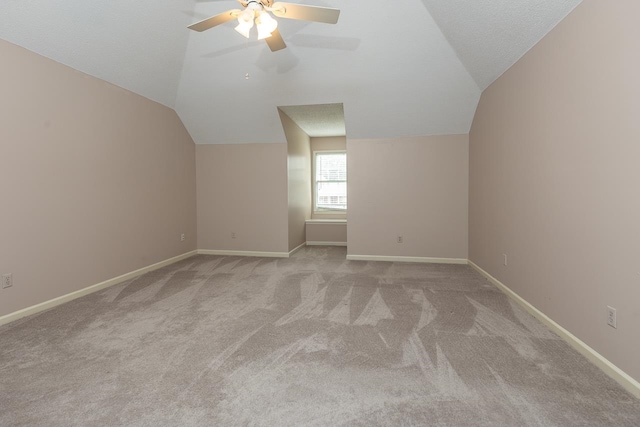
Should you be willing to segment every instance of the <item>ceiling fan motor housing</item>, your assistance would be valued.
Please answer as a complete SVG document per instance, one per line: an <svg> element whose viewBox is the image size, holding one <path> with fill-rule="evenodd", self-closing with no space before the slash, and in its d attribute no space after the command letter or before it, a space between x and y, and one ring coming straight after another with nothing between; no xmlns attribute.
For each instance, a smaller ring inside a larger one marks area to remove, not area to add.
<svg viewBox="0 0 640 427"><path fill-rule="evenodd" d="M273 0L238 0L238 1L243 7L247 8L250 4L255 3L260 5L263 7L271 7L273 3Z"/></svg>

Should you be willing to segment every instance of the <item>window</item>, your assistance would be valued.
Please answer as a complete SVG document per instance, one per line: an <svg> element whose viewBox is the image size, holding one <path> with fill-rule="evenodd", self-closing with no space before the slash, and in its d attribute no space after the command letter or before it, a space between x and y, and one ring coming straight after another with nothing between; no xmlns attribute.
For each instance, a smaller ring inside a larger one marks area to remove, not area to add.
<svg viewBox="0 0 640 427"><path fill-rule="evenodd" d="M314 185L314 211L345 211L347 208L347 171L346 152L342 151L326 151L324 152L314 152L314 170L315 174Z"/></svg>

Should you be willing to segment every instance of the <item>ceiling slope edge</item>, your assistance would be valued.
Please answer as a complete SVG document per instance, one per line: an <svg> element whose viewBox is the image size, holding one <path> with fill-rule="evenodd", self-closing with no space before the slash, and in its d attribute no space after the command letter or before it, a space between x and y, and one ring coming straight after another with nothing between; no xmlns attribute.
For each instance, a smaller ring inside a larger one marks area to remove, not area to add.
<svg viewBox="0 0 640 427"><path fill-rule="evenodd" d="M27 2L0 2L0 38L81 72L110 83L168 107L174 109L180 77L188 42L188 31L186 27L193 19L196 0L139 0L135 2L127 2L125 14L122 2L88 2L84 0L68 0L62 4L45 0L31 0Z"/></svg>
<svg viewBox="0 0 640 427"><path fill-rule="evenodd" d="M582 2L582 0L494 0L490 2L479 2L471 0L451 0L444 2L437 0L420 0L429 12L481 91L485 89L521 58Z"/></svg>
<svg viewBox="0 0 640 427"><path fill-rule="evenodd" d="M492 79L483 87L480 87L483 91L499 78L519 61L557 26L568 16L581 4L583 0L576 0L574 5L561 16L545 30L543 32L540 36L531 43L519 56L515 57L511 63Z"/></svg>

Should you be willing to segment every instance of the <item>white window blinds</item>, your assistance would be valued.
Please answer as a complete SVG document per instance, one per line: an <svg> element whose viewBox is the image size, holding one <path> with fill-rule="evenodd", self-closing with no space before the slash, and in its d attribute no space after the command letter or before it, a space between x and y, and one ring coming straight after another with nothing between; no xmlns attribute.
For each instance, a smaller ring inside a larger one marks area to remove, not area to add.
<svg viewBox="0 0 640 427"><path fill-rule="evenodd" d="M315 210L346 210L347 206L347 173L346 169L347 165L345 152L315 152Z"/></svg>

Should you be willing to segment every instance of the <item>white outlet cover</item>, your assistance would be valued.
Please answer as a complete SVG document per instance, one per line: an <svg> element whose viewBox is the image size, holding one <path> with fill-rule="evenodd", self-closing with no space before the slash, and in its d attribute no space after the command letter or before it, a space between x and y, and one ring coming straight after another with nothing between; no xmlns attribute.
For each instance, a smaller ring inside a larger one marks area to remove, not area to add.
<svg viewBox="0 0 640 427"><path fill-rule="evenodd" d="M617 313L615 308L608 306L607 307L607 324L612 327L617 329Z"/></svg>
<svg viewBox="0 0 640 427"><path fill-rule="evenodd" d="M2 288L7 288L12 287L12 275L10 274L4 274L6 275L2 275Z"/></svg>

